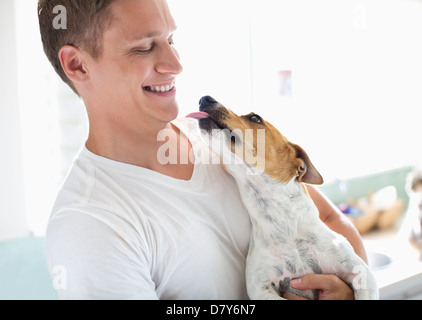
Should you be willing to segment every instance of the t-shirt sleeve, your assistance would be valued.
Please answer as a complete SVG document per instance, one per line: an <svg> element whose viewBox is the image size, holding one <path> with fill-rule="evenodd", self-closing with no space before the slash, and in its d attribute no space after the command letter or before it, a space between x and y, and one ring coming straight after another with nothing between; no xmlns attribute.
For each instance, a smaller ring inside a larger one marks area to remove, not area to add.
<svg viewBox="0 0 422 320"><path fill-rule="evenodd" d="M52 280L53 286L57 291L59 298L74 300L78 299L101 300L115 299L120 300L154 300L158 299L155 289L155 285L152 279L148 259L148 248L139 241L131 241L131 237L139 237L134 230L133 235L123 234L100 219L79 211L69 210L54 216L49 222L46 235L47 260Z"/></svg>

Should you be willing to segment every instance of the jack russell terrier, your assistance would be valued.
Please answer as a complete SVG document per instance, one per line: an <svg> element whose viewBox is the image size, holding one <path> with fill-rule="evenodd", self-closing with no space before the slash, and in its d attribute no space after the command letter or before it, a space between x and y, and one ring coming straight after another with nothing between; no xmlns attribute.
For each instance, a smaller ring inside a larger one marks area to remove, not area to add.
<svg viewBox="0 0 422 320"><path fill-rule="evenodd" d="M303 184L323 184L323 179L302 148L290 142L273 126L255 113L242 116L238 116L207 95L200 100L200 111L187 116L198 120L201 131L212 141L211 147L223 160L223 165L236 181L243 201L249 213L252 225L252 234L246 264L246 278L248 295L252 300L265 299L281 299L284 292L302 296L309 299L318 299L318 292L314 290L296 290L290 286L291 279L299 278L309 273L336 275L352 288L356 299L378 299L378 291L377 284L372 272L364 261L356 255L350 243L342 236L328 228L319 218L319 212ZM234 157L236 161L226 161ZM260 146L265 152L259 152ZM254 159L254 163L250 163L250 159Z"/></svg>

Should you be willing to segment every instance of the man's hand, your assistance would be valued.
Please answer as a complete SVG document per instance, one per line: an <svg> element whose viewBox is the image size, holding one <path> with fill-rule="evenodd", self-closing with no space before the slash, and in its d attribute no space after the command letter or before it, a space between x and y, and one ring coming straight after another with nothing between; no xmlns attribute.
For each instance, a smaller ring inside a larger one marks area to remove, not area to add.
<svg viewBox="0 0 422 320"><path fill-rule="evenodd" d="M300 290L319 290L319 300L354 300L354 294L352 289L344 282L336 276L332 275L308 274L301 278L291 280L291 284L292 288ZM302 297L291 294L286 293L282 295L285 299L292 300L308 300Z"/></svg>

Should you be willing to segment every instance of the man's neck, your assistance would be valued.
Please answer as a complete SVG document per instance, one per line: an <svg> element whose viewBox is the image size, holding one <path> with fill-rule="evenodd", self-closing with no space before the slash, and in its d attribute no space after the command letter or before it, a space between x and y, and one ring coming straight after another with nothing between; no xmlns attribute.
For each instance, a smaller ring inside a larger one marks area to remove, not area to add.
<svg viewBox="0 0 422 320"><path fill-rule="evenodd" d="M186 155L180 155L180 152L190 152L192 147L187 137L182 134L179 129L170 123L154 126L156 127L148 126L134 130L128 130L124 128L105 130L103 125L100 126L90 123L90 130L88 139L85 146L92 152L103 157L117 161L149 169L176 179L187 180L191 178L193 171L193 162L189 161L187 163L179 160L182 158L186 159ZM170 163L163 162L159 155L160 148L162 149L164 143L167 150L177 151L177 161ZM165 136L172 137L164 141L158 141L159 133L165 130ZM187 148L180 148L181 144L187 145Z"/></svg>

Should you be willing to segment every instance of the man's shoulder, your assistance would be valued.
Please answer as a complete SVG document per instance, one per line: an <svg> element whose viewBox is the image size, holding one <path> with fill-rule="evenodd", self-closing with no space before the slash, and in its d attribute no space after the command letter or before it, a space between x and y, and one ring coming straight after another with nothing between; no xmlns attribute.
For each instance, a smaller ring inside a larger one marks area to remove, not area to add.
<svg viewBox="0 0 422 320"><path fill-rule="evenodd" d="M189 137L193 136L191 135L198 136L200 132L198 120L197 120L190 118L178 118L174 120L171 123L181 130L183 133Z"/></svg>

